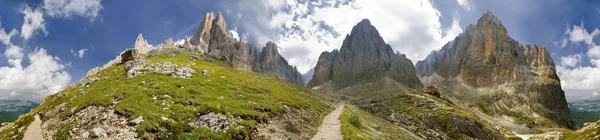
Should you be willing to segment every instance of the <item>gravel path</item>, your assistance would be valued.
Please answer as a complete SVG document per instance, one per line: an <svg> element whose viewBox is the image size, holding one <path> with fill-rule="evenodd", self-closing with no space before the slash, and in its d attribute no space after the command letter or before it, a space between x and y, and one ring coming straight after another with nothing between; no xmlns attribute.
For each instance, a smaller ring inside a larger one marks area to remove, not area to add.
<svg viewBox="0 0 600 140"><path fill-rule="evenodd" d="M340 103L334 111L326 116L325 117L320 127L318 133L310 140L341 140L343 139L343 135L341 133L341 124L338 118L339 118L342 113L343 110L345 105L344 103Z"/></svg>
<svg viewBox="0 0 600 140"><path fill-rule="evenodd" d="M23 140L45 140L42 133L41 125L42 121L40 119L38 115L36 115L35 118L35 120L28 126L23 138Z"/></svg>

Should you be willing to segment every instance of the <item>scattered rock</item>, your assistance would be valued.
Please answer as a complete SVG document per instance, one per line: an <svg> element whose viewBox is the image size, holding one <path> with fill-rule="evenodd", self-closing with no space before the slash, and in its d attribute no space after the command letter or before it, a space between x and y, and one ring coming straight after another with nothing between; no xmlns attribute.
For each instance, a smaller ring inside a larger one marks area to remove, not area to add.
<svg viewBox="0 0 600 140"><path fill-rule="evenodd" d="M135 59L136 56L137 58L138 52L138 51L134 49L128 49L126 50L120 54L121 61L121 65L122 64Z"/></svg>
<svg viewBox="0 0 600 140"><path fill-rule="evenodd" d="M427 86L424 91L424 93L440 98L441 96L441 94L438 89L434 86Z"/></svg>
<svg viewBox="0 0 600 140"><path fill-rule="evenodd" d="M80 86L82 87L86 86L84 87L87 87L93 83L94 82L101 79L97 78L98 77L87 77L81 80L83 81L80 81Z"/></svg>
<svg viewBox="0 0 600 140"><path fill-rule="evenodd" d="M226 117L228 116L221 114L216 114L212 112L211 113L204 115L200 116L197 120L193 120L195 121L189 123L190 126L195 127L202 127L211 129L213 132L217 132L219 133L224 132L228 130L229 126L235 125L240 122L241 122L241 118Z"/></svg>
<svg viewBox="0 0 600 140"><path fill-rule="evenodd" d="M137 125L144 121L144 120L143 116L139 116L139 117L129 122L135 125Z"/></svg>
<svg viewBox="0 0 600 140"><path fill-rule="evenodd" d="M201 70L201 72L204 76L208 76L208 71L206 70Z"/></svg>
<svg viewBox="0 0 600 140"><path fill-rule="evenodd" d="M94 139L95 138L107 137L106 130L105 130L102 128L95 128L91 130L91 135Z"/></svg>

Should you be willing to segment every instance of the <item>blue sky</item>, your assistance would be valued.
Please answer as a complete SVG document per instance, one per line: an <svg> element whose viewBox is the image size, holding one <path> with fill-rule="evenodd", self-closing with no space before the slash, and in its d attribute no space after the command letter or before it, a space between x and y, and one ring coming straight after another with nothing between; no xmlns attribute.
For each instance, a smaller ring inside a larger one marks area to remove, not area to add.
<svg viewBox="0 0 600 140"><path fill-rule="evenodd" d="M594 78L600 74L600 47L597 43L600 31L595 31L600 24L600 3L592 0L569 1L565 0L505 0L501 1L481 0L384 0L377 1L363 0L258 0L254 1L236 0L217 1L209 0L177 0L173 1L143 0L118 1L112 0L41 0L39 1L0 1L0 86L0 98L14 98L38 101L43 97L49 95L82 78L90 68L102 65L114 58L125 48L131 48L138 34L142 33L149 44L158 44L171 37L176 41L193 34L206 12L221 12L225 15L229 29L239 35L239 38L257 47L262 47L268 40L277 43L283 56L302 73L308 72L315 65L319 54L323 51L329 51L339 48L344 36L350 32L352 26L364 18L369 18L384 38L396 51L406 54L415 63L425 57L430 51L438 49L459 34L467 25L472 24L488 9L502 20L511 37L525 44L533 43L548 47L553 55L562 84L569 100L576 100L600 97L600 78Z"/></svg>

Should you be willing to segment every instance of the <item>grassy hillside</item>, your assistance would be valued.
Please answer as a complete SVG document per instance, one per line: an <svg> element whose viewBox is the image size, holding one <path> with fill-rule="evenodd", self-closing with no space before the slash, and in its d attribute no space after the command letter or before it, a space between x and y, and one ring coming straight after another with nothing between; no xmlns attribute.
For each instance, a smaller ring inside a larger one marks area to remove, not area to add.
<svg viewBox="0 0 600 140"><path fill-rule="evenodd" d="M344 135L344 139L351 140L374 140L378 139L397 140L417 140L421 139L421 138L402 128L393 124L388 121L372 115L369 113L360 110L356 107L347 105L339 119L342 125L341 128L342 134Z"/></svg>
<svg viewBox="0 0 600 140"><path fill-rule="evenodd" d="M278 119L289 118L291 124L297 126L299 130L288 135L301 137L313 134L325 114L333 108L328 104L334 100L311 90L271 77L247 71L233 69L223 62L202 55L194 52L178 52L173 50L164 50L159 54L145 58L152 63L161 63L168 62L182 66L188 66L196 71L191 78L174 78L168 75L149 72L143 75L127 78L125 66L119 65L113 66L87 78L96 77L100 79L87 86L75 84L58 93L47 98L34 112L48 113L57 112L58 120L71 120L79 111L92 106L97 106L114 109L115 113L130 120L143 117L143 121L135 126L138 137L146 138L185 139L248 139L252 137L258 137L258 130L262 128L262 124ZM192 127L190 124L196 121L200 117L211 113L216 114L222 114L230 120L235 120L223 131L215 131L205 127ZM53 136L55 138L71 138L70 130L76 127L86 128L84 122L70 121L61 126ZM45 122L57 119L47 115L41 119ZM1 140L9 137L1 137L6 131L0 131ZM29 120L18 120L17 123L25 123ZM207 75L202 75L201 70L206 70ZM172 55L175 51L176 55Z"/></svg>

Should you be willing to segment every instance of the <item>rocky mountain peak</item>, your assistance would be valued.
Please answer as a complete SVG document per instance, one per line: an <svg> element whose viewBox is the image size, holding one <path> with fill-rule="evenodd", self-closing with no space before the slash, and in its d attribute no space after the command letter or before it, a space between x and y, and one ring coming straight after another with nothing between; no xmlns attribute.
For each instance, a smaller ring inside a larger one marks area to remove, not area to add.
<svg viewBox="0 0 600 140"><path fill-rule="evenodd" d="M214 18L215 18L213 14L209 12L208 14L207 12L203 20L199 26L194 36L194 38L190 39L190 43L194 45L208 44L208 41L210 41L210 33L212 29Z"/></svg>
<svg viewBox="0 0 600 140"><path fill-rule="evenodd" d="M279 57L279 54L278 49L276 44L270 41L269 41L262 50L263 51L260 53L264 53L264 56L262 57L263 61L269 61L273 59L275 57Z"/></svg>
<svg viewBox="0 0 600 140"><path fill-rule="evenodd" d="M151 45L144 39L142 34L140 33L137 38L134 45L134 49L140 54L144 54L148 52L153 49L153 46Z"/></svg>
<svg viewBox="0 0 600 140"><path fill-rule="evenodd" d="M383 45L381 44L385 44L384 40L383 39L380 35L377 29L371 24L370 20L366 19L363 19L356 25L352 28L351 33L351 34L346 37L345 40L350 40L354 39L361 40L367 40L372 41L370 42L374 44L364 45L367 47L379 47Z"/></svg>
<svg viewBox="0 0 600 140"><path fill-rule="evenodd" d="M518 103L525 108L535 108L540 106L544 109L526 110L515 110L520 107L504 108L493 108L493 112L503 112L510 111L535 116L535 114L545 114L555 126L568 127L574 126L568 111L564 92L561 88L560 80L556 73L556 69L550 54L546 48L534 45L524 45L509 37L506 29L498 18L488 11L484 13L475 25L470 25L464 33L460 35L454 40L449 42L438 51L434 51L423 61L416 63L417 70L423 81L428 84L439 84L447 86L450 91L455 92L455 96L463 98L465 102L478 102L471 99L476 98L487 98L487 96L496 96L496 89L510 94L521 95L534 102ZM498 102L486 102L494 106L506 106L506 102L519 101L523 99L508 96L493 99ZM479 91L471 94L462 94L465 88L481 88L494 89L488 92ZM468 87L460 87L461 84L468 85ZM499 113L490 115L507 115Z"/></svg>
<svg viewBox="0 0 600 140"><path fill-rule="evenodd" d="M408 87L413 88L421 87L421 84L416 75L413 63L408 59L399 55L395 54L390 45L386 44L376 28L374 27L368 19L364 19L355 25L350 34L346 36L339 52L323 52L320 57L315 68L313 79L309 82L309 86L318 86L330 81L338 87L341 88L363 83L369 83L381 80L387 77Z"/></svg>
<svg viewBox="0 0 600 140"><path fill-rule="evenodd" d="M494 15L493 15L491 11L487 11L482 15L475 26L477 29L482 30L484 31L482 32L488 33L485 35L497 35L508 36L506 28L505 28L500 20Z"/></svg>
<svg viewBox="0 0 600 140"><path fill-rule="evenodd" d="M191 44L197 46L206 46L206 50L208 54L214 57L222 59L230 63L234 68L246 70L252 70L252 71L277 77L298 84L303 84L302 76L294 67L290 66L286 60L279 54L276 44L272 42L268 42L261 51L244 42L234 39L227 29L227 25L224 17L220 12L216 15L212 13L207 13L204 19L198 28L193 38L189 39Z"/></svg>
<svg viewBox="0 0 600 140"><path fill-rule="evenodd" d="M225 32L226 34L227 30L227 25L225 20L222 14L219 12L213 24L216 28L217 29L221 32Z"/></svg>

